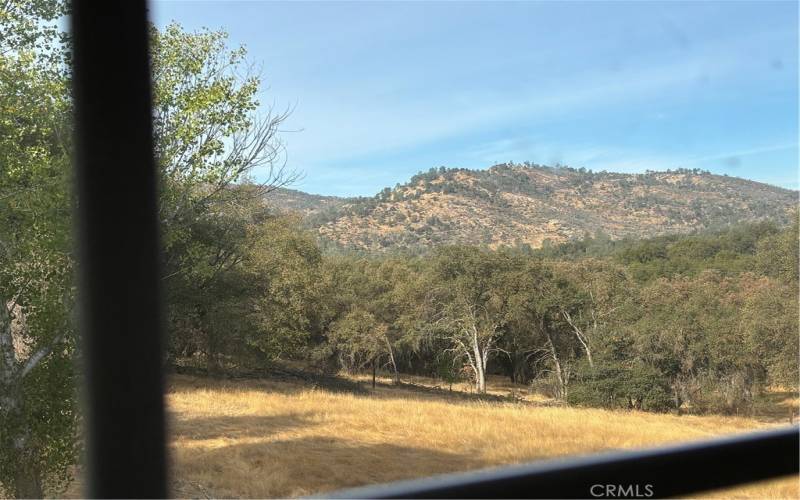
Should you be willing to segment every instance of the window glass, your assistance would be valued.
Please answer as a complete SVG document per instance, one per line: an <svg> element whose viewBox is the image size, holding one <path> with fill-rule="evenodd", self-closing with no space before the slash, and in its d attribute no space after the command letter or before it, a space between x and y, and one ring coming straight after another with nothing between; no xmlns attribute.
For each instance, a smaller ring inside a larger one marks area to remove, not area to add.
<svg viewBox="0 0 800 500"><path fill-rule="evenodd" d="M153 2L150 27L155 151L158 171L169 381L166 395L172 494L179 497L293 497L370 484L554 458L657 446L796 424L798 412L798 6L792 2ZM66 3L56 0L0 2L0 306L0 497L83 497L81 412L78 397L71 188L71 114ZM714 497L797 498L797 476L710 494ZM645 498L658 488L632 480L629 487ZM599 497L619 494L601 484Z"/></svg>

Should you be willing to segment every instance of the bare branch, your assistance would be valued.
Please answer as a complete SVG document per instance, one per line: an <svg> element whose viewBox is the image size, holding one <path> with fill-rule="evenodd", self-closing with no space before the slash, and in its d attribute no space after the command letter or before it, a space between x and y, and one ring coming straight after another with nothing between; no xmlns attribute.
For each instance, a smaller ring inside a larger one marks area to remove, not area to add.
<svg viewBox="0 0 800 500"><path fill-rule="evenodd" d="M65 338L63 333L56 336L47 346L43 347L29 357L17 375L18 380L20 381L32 370L47 356L54 350L54 348Z"/></svg>

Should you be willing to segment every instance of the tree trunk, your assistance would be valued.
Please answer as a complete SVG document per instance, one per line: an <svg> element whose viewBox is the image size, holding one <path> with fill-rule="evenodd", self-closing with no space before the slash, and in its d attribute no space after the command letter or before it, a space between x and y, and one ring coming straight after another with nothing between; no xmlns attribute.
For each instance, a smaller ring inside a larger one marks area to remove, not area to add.
<svg viewBox="0 0 800 500"><path fill-rule="evenodd" d="M12 335L11 318L7 306L7 301L0 297L0 410L8 409L9 405L5 400L11 397L11 390L16 369L16 361Z"/></svg>
<svg viewBox="0 0 800 500"><path fill-rule="evenodd" d="M39 499L44 498L44 493L40 474L37 468L32 466L27 466L24 464L18 464L16 468L13 486L13 493L16 498L29 499Z"/></svg>
<svg viewBox="0 0 800 500"><path fill-rule="evenodd" d="M517 376L518 372L517 365L517 355L515 349L510 349L508 355L510 368L509 373L510 381L514 384L518 383Z"/></svg>
<svg viewBox="0 0 800 500"><path fill-rule="evenodd" d="M586 353L588 362L591 368L594 368L594 364L591 352L591 350L588 345L589 344L584 344L585 352Z"/></svg>
<svg viewBox="0 0 800 500"><path fill-rule="evenodd" d="M21 368L16 359L12 333L12 319L7 306L8 301L0 298L0 427L7 427L15 421L20 422L22 418L21 400L20 396L19 385L27 370L32 368L39 360L45 356L48 350L42 350L29 357L26 364ZM13 482L10 486L15 497L20 498L44 498L40 471L26 462L25 457L30 455L26 449L29 439L28 430L25 426L25 422L21 422L23 426L16 426L18 434L14 435L11 440L17 460L14 466Z"/></svg>
<svg viewBox="0 0 800 500"><path fill-rule="evenodd" d="M486 377L486 368L484 359L481 357L477 357L475 364L475 374L476 392L481 393L485 393L486 389L486 385L485 381Z"/></svg>
<svg viewBox="0 0 800 500"><path fill-rule="evenodd" d="M220 341L219 337L210 323L206 321L206 311L202 304L197 304L196 308L198 316L197 326L203 333L205 344L204 349L206 357L206 365L207 375L211 377L219 377L222 373L222 365L220 359Z"/></svg>
<svg viewBox="0 0 800 500"><path fill-rule="evenodd" d="M526 356L517 350L513 350L509 355L511 367L511 373L510 377L512 382L516 384L527 384L529 380L529 375Z"/></svg>
<svg viewBox="0 0 800 500"><path fill-rule="evenodd" d="M400 382L398 369L394 355L393 350L391 343L388 338L389 337L384 336L385 343L386 343L391 365L393 372L393 383L397 385Z"/></svg>
<svg viewBox="0 0 800 500"><path fill-rule="evenodd" d="M482 394L486 392L485 371L481 366L478 374L476 387L476 391Z"/></svg>
<svg viewBox="0 0 800 500"><path fill-rule="evenodd" d="M216 377L220 375L221 369L218 355L214 351L209 351L206 357L206 368L208 376L212 377Z"/></svg>
<svg viewBox="0 0 800 500"><path fill-rule="evenodd" d="M372 360L372 389L374 390L376 387L376 372L377 368L376 364L376 360L374 357Z"/></svg>
<svg viewBox="0 0 800 500"><path fill-rule="evenodd" d="M485 382L486 360L486 353L482 351L479 341L478 336L477 328L473 326L472 329L472 345L474 356L475 382L476 382L476 392L483 394L486 390Z"/></svg>
<svg viewBox="0 0 800 500"><path fill-rule="evenodd" d="M564 317L573 330L573 332L581 345L587 357L587 361L592 369L594 364L591 351L588 340L583 330L576 325L573 321L571 316L568 312L564 311L562 313ZM595 321L595 325L591 328L596 332L597 326Z"/></svg>
<svg viewBox="0 0 800 500"><path fill-rule="evenodd" d="M21 403L16 379L17 373L17 366L12 334L11 323L12 323L6 300L0 298L0 429L19 428L12 424L20 419L20 407ZM24 448L24 437L15 434L10 441L16 449L15 454L21 457L20 453Z"/></svg>
<svg viewBox="0 0 800 500"><path fill-rule="evenodd" d="M566 381L565 381L560 361L556 349L549 332L545 331L548 346L552 360L553 360L554 368L558 384L558 399L565 399L567 395Z"/></svg>

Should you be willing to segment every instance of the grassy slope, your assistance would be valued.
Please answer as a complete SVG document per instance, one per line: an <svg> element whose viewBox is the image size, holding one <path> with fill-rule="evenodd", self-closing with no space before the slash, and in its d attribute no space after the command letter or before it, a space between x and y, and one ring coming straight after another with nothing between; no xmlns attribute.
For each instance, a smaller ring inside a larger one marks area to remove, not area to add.
<svg viewBox="0 0 800 500"><path fill-rule="evenodd" d="M283 382L255 381L222 382L178 376L173 380L168 399L173 431L174 494L183 497L264 497L305 495L345 487L566 455L588 453L683 441L772 425L763 420L715 416L680 416L556 407L516 403L470 401L434 393L380 385L371 396L332 393ZM721 496L751 498L796 498L800 492L795 477L727 492Z"/></svg>

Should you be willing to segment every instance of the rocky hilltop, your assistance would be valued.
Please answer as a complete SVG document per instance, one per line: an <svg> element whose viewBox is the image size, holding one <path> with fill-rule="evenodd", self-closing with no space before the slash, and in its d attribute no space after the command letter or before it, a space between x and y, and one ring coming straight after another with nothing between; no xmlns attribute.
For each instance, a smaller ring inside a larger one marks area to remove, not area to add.
<svg viewBox="0 0 800 500"><path fill-rule="evenodd" d="M456 243L498 246L529 245L534 248L591 235L603 234L613 239L644 237L721 227L729 224L768 219L786 223L798 201L798 192L745 179L716 175L705 171L684 169L636 174L597 172L565 167L550 167L526 163L497 165L485 170L437 168L414 176L407 183L384 189L372 198L342 198L312 195L298 191L282 189L271 194L271 202L280 209L300 212L305 216L306 224L318 233L322 240L340 247L372 251Z"/></svg>

